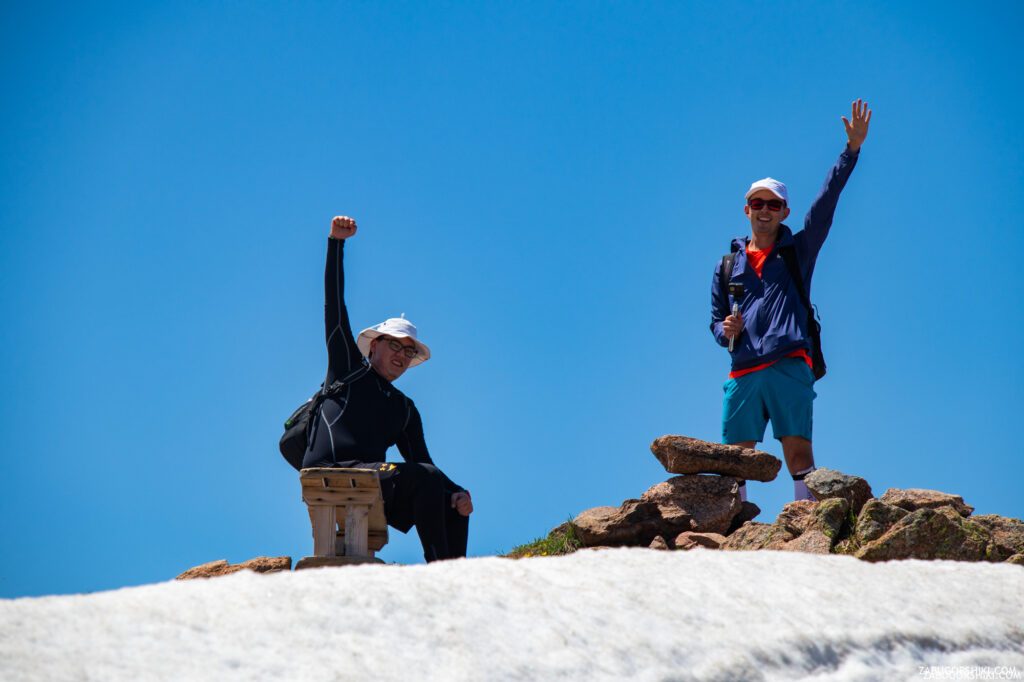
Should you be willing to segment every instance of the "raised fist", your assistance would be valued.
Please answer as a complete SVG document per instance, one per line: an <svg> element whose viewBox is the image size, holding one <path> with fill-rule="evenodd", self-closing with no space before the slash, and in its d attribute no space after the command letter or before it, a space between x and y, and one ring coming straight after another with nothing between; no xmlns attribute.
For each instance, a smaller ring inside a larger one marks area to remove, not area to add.
<svg viewBox="0 0 1024 682"><path fill-rule="evenodd" d="M473 511L473 506L470 494L468 491L454 493L451 498L451 506L457 510L457 512L463 516L469 516Z"/></svg>
<svg viewBox="0 0 1024 682"><path fill-rule="evenodd" d="M337 216L332 219L330 236L335 239L344 240L353 236L357 229L356 221L352 218L345 216Z"/></svg>

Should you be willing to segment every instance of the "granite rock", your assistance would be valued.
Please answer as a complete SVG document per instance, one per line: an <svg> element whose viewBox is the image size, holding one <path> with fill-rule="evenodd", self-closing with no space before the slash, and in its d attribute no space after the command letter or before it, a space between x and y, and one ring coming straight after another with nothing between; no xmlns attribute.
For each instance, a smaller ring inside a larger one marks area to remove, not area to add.
<svg viewBox="0 0 1024 682"><path fill-rule="evenodd" d="M270 573L286 571L290 571L292 566L292 558L287 556L275 557L260 556L238 564L231 564L224 560L213 561L189 569L177 576L175 580L184 580L200 578L211 578L235 573L244 570L249 570L259 573Z"/></svg>
<svg viewBox="0 0 1024 682"><path fill-rule="evenodd" d="M964 517L970 516L974 508L964 503L963 498L958 495L953 495L929 489L901 489L891 488L886 491L880 499L886 503L910 511L927 508L934 509L945 506L951 507Z"/></svg>
<svg viewBox="0 0 1024 682"><path fill-rule="evenodd" d="M743 551L772 549L779 550L788 542L796 537L780 525L759 523L750 520L729 536L721 546L722 550Z"/></svg>
<svg viewBox="0 0 1024 682"><path fill-rule="evenodd" d="M741 510L738 481L732 477L718 476L680 475L653 486L640 497L641 502L656 505L663 520L680 528L676 533L665 536L672 537L685 530L693 530L699 532L711 532L723 534L728 530L733 519ZM692 518L692 528L685 527Z"/></svg>
<svg viewBox="0 0 1024 682"><path fill-rule="evenodd" d="M934 509L922 508L911 512L898 521L879 538L861 547L853 556L870 561L883 561L901 559L942 559L964 561L977 561L984 558L992 536L982 526L965 520L957 521Z"/></svg>
<svg viewBox="0 0 1024 682"><path fill-rule="evenodd" d="M815 516L815 511L819 503L813 500L799 500L785 504L776 519L774 524L784 529L795 537L806 531L813 523Z"/></svg>
<svg viewBox="0 0 1024 682"><path fill-rule="evenodd" d="M864 504L873 497L870 485L862 478L846 474L826 468L817 469L806 476L804 480L807 487L819 502L827 499L840 498L847 500L855 514L859 513Z"/></svg>
<svg viewBox="0 0 1024 682"><path fill-rule="evenodd" d="M829 554L833 543L832 539L820 530L815 529L811 529L806 531L798 537L784 544L781 549L785 551L793 551L817 554Z"/></svg>
<svg viewBox="0 0 1024 682"><path fill-rule="evenodd" d="M713 533L701 533L688 531L683 533L676 537L674 543L677 550L688 550L696 548L719 549L727 538L721 534Z"/></svg>
<svg viewBox="0 0 1024 682"><path fill-rule="evenodd" d="M830 539L833 543L844 534L844 530L849 519L850 504L845 498L829 498L819 503L814 512L814 518L810 530L822 533Z"/></svg>
<svg viewBox="0 0 1024 682"><path fill-rule="evenodd" d="M737 478L743 480L771 481L776 477L781 467L781 461L771 454L751 449L746 449L733 445L724 445L678 435L667 435L656 439L651 445L651 451L669 473L682 474L715 474Z"/></svg>
<svg viewBox="0 0 1024 682"><path fill-rule="evenodd" d="M650 549L661 550L668 550L670 549L668 544L664 537L658 534L652 541L649 546Z"/></svg>
<svg viewBox="0 0 1024 682"><path fill-rule="evenodd" d="M971 521L985 528L992 535L986 557L991 561L1006 561L1013 555L1024 553L1024 521L1019 519L990 514L969 517Z"/></svg>
<svg viewBox="0 0 1024 682"><path fill-rule="evenodd" d="M649 546L656 536L674 536L680 532L692 528L692 519L680 513L668 521L663 518L657 504L633 499L623 501L619 507L605 506L588 509L578 515L573 521L583 546Z"/></svg>
<svg viewBox="0 0 1024 682"><path fill-rule="evenodd" d="M877 499L872 499L865 504L857 518L853 533L854 537L859 544L863 545L877 539L887 532L894 524L909 513L907 510L883 502Z"/></svg>

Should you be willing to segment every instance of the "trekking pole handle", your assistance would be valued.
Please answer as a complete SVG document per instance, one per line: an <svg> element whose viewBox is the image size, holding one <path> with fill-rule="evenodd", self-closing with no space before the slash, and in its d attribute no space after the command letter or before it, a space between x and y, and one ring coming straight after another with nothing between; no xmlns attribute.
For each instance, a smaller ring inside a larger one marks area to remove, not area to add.
<svg viewBox="0 0 1024 682"><path fill-rule="evenodd" d="M739 307L738 302L734 302L732 306L732 312L731 310L733 316L737 315L739 311ZM731 337L729 340L729 346L728 348L729 352L733 352L734 348L735 337Z"/></svg>

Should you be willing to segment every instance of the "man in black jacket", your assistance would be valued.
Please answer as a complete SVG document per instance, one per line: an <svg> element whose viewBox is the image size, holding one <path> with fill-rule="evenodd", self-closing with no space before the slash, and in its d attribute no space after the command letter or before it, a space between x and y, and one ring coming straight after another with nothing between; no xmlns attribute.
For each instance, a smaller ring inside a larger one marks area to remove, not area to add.
<svg viewBox="0 0 1024 682"><path fill-rule="evenodd" d="M430 359L430 349L418 339L416 327L403 318L393 318L361 332L357 341L352 332L344 299L343 251L345 243L357 230L355 219L340 215L332 220L325 273L325 325L328 359L327 386L343 381L343 390L325 399L315 415L302 467L338 467L371 469L379 471L388 524L405 533L415 524L428 562L466 556L469 516L473 509L470 493L450 480L433 462L426 447L421 418L414 402L391 384L409 368ZM405 463L385 462L387 448L396 444Z"/></svg>

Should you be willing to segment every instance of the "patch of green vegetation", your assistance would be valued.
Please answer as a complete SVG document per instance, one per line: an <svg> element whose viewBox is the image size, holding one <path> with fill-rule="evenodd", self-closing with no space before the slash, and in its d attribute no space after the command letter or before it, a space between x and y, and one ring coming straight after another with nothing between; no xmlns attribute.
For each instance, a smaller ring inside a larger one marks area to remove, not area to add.
<svg viewBox="0 0 1024 682"><path fill-rule="evenodd" d="M548 536L537 539L529 543L517 546L503 556L507 558L519 559L540 556L553 556L570 554L583 547L578 530L570 519L564 524L553 530Z"/></svg>

